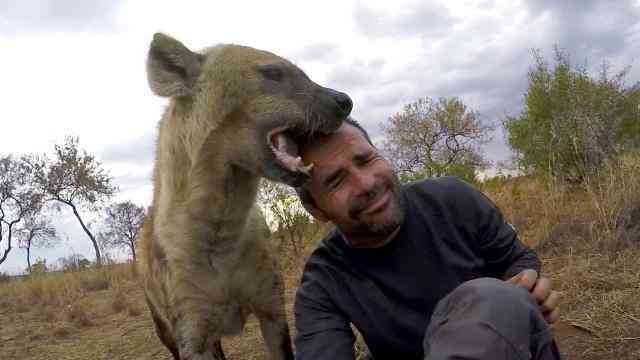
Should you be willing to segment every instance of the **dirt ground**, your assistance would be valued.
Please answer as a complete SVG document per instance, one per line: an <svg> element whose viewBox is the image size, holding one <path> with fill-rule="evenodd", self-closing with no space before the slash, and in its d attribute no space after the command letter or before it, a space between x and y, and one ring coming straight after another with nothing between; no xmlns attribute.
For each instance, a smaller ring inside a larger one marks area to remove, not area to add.
<svg viewBox="0 0 640 360"><path fill-rule="evenodd" d="M134 279L118 286L120 293L127 297L116 301L117 295L110 289L88 292L83 302L86 306L80 315L71 316L73 309L54 307L47 305L22 306L5 304L0 307L0 359L46 360L53 359L63 360L80 359L172 359L169 353L160 343L154 332L152 323L144 303L143 294ZM611 325L636 327L619 336L613 336L598 324L600 313L596 311L589 314L587 304L594 299L584 299L569 304L561 322L556 327L556 337L566 359L585 359L589 360L612 359L620 360L640 359L640 314L631 312L635 307L623 309L623 305L611 303L611 307L617 307L623 314L622 320L611 319ZM222 341L228 359L266 359L257 321L250 319L243 335ZM575 258L572 265L568 264L566 258L564 264L547 262L550 274L565 293L576 283L561 277L573 274L571 266L577 266ZM593 295L596 300L612 296L611 291L622 292L634 299L640 299L640 281L634 287L611 289L602 288L600 292ZM297 280L293 277L287 290L289 317ZM582 265L578 264L580 271L590 271ZM602 266L590 260L593 266ZM593 288L594 284L583 284Z"/></svg>

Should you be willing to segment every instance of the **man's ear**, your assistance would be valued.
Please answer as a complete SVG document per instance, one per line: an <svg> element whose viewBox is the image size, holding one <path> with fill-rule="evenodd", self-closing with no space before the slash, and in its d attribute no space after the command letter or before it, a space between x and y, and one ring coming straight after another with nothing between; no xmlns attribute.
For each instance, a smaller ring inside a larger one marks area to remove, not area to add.
<svg viewBox="0 0 640 360"><path fill-rule="evenodd" d="M147 74L149 85L153 92L157 95L166 97L190 95L193 91L195 83L201 71L201 66L205 56L191 51L179 41L167 35L160 33L155 33L150 46L147 61Z"/></svg>

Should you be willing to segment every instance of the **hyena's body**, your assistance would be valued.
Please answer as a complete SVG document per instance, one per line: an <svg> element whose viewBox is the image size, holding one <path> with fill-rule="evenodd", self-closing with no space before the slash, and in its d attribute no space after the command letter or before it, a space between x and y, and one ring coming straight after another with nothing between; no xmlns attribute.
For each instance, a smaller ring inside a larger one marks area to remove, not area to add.
<svg viewBox="0 0 640 360"><path fill-rule="evenodd" d="M257 316L271 359L293 359L284 309L283 283L268 245L269 231L254 201L260 176L297 186L308 177L308 169L297 158L296 139L309 136L315 131L327 132L335 130L351 110L351 101L346 95L317 85L291 63L270 53L233 45L218 46L199 53L193 53L176 40L157 33L151 44L147 66L150 85L155 94L172 98L160 123L154 174L154 194L152 208L140 237L141 261L140 265L147 301L159 336L177 360L223 359L220 337L241 332L247 315L252 312Z"/></svg>

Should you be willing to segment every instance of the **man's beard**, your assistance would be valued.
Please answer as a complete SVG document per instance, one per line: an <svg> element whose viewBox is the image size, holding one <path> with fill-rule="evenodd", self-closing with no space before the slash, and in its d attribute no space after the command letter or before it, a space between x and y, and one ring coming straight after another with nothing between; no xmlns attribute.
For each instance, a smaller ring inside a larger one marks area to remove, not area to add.
<svg viewBox="0 0 640 360"><path fill-rule="evenodd" d="M359 236L384 236L391 235L403 223L405 215L404 210L404 200L401 194L401 187L397 177L394 175L391 181L384 181L387 179L377 179L372 189L364 197L356 199L349 207L348 212L349 217L353 220L356 225L349 231L352 235ZM362 219L360 215L372 202L377 200L381 196L387 191L389 191L390 197L387 207L395 209L389 217L381 220L366 219Z"/></svg>

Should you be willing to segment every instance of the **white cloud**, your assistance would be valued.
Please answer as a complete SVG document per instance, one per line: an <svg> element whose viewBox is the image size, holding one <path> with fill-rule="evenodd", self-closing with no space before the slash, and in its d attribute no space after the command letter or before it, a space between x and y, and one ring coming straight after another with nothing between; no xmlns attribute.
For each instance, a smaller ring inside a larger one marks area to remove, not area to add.
<svg viewBox="0 0 640 360"><path fill-rule="evenodd" d="M67 0L22 0L20 1L0 1L0 31L16 35L28 33L51 31L64 31L77 32L81 31L92 32L113 31L117 27L114 17L122 0L89 0L85 1Z"/></svg>

